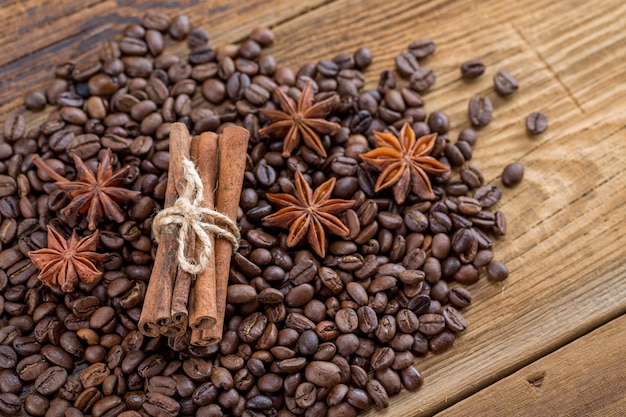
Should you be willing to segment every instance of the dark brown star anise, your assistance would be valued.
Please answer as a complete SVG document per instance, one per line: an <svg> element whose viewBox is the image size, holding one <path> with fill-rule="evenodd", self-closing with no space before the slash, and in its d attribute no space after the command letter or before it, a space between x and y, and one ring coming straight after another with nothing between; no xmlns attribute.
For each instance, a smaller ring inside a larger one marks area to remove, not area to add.
<svg viewBox="0 0 626 417"><path fill-rule="evenodd" d="M403 203L411 191L423 199L435 199L430 180L429 175L441 174L450 170L429 154L435 143L436 133L423 136L416 140L415 133L409 124L405 123L397 137L391 134L374 131L376 148L360 156L365 163L381 173L375 185L375 192L392 186L395 201L399 204Z"/></svg>
<svg viewBox="0 0 626 417"><path fill-rule="evenodd" d="M98 164L96 176L76 154L72 154L77 171L77 181L70 181L57 173L46 164L38 155L32 159L35 165L56 181L55 185L69 195L72 200L66 207L62 209L61 213L68 216L74 213L87 214L88 226L89 230L95 230L99 221L105 216L109 219L121 223L125 219L120 205L139 197L141 193L120 187L125 181L131 166L126 166L114 174L110 162L111 156L109 149L104 155L103 160Z"/></svg>
<svg viewBox="0 0 626 417"><path fill-rule="evenodd" d="M283 208L277 212L263 218L263 220L274 226L290 229L287 239L287 246L292 247L299 243L305 236L314 251L321 257L325 256L326 239L325 235L326 231L346 238L350 230L335 216L351 207L356 203L352 200L330 199L336 180L332 178L322 184L313 192L311 188L300 171L296 171L295 180L295 196L288 194L266 194L267 200Z"/></svg>
<svg viewBox="0 0 626 417"><path fill-rule="evenodd" d="M64 292L72 292L80 280L89 284L101 276L102 272L98 269L106 259L108 255L95 252L99 237L99 231L79 240L75 230L69 240L65 240L55 229L48 225L48 247L34 251L29 252L28 255L35 266L40 269L39 279L45 284L51 287L59 285Z"/></svg>
<svg viewBox="0 0 626 417"><path fill-rule="evenodd" d="M260 109L261 113L273 123L268 126L259 130L259 134L265 137L284 138L282 156L288 158L299 145L301 137L307 146L323 157L327 156L326 152L320 139L319 134L333 135L339 131L340 125L324 119L332 110L338 100L336 95L317 103L313 104L314 91L310 80L308 80L300 96L296 107L292 99L286 95L280 87L276 87L275 91L280 101L280 105L283 111L267 109Z"/></svg>

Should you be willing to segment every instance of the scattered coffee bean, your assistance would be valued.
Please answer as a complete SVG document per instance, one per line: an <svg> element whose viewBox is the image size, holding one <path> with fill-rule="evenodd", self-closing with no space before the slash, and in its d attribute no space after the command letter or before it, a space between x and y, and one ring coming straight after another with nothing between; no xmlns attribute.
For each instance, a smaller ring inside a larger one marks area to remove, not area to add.
<svg viewBox="0 0 626 417"><path fill-rule="evenodd" d="M499 71L493 76L493 81L496 92L502 96L506 96L511 94L518 90L519 85L517 81L514 76L509 73L505 71Z"/></svg>
<svg viewBox="0 0 626 417"><path fill-rule="evenodd" d="M487 125L491 122L493 110L493 106L490 99L486 97L475 96L470 99L468 106L468 111L470 120L473 126L479 127L483 127Z"/></svg>
<svg viewBox="0 0 626 417"><path fill-rule="evenodd" d="M523 179L524 171L524 167L519 163L516 162L509 164L503 169L502 176L502 183L508 187L512 187L518 184Z"/></svg>
<svg viewBox="0 0 626 417"><path fill-rule="evenodd" d="M531 134L536 135L543 133L548 127L548 120L547 116L543 113L539 112L531 112L526 118L525 122L527 131Z"/></svg>
<svg viewBox="0 0 626 417"><path fill-rule="evenodd" d="M485 66L482 60L477 59L471 60L464 62L461 66L461 74L464 79L473 79L477 78L483 74L485 70Z"/></svg>

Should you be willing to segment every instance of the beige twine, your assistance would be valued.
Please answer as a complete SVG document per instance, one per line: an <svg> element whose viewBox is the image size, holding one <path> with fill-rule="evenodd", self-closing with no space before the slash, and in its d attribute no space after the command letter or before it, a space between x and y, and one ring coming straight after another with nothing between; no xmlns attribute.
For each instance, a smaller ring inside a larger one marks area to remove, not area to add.
<svg viewBox="0 0 626 417"><path fill-rule="evenodd" d="M185 157L182 162L182 175L185 182L185 188L173 205L160 211L155 217L153 223L153 231L157 242L159 242L163 227L170 225L176 225L180 227L177 240L178 246L178 261L181 269L191 274L197 275L204 271L208 266L213 249L209 235L213 234L217 238L223 238L231 244L233 251L237 250L240 233L236 223L222 213L201 206L203 199L203 183L193 163ZM197 251L198 260L189 259L185 254L187 241L191 230L195 233L201 244Z"/></svg>

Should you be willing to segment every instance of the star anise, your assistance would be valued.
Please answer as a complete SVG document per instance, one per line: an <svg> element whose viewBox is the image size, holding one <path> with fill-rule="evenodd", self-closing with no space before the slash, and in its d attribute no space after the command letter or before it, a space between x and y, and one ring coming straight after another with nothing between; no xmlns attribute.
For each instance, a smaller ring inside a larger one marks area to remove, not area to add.
<svg viewBox="0 0 626 417"><path fill-rule="evenodd" d="M35 266L40 269L39 279L46 285L52 287L59 285L64 292L72 292L80 280L89 283L102 276L102 272L98 269L106 259L108 255L95 252L97 246L99 235L98 231L79 240L75 230L69 240L65 240L55 229L48 225L48 247L34 251L29 252L28 255Z"/></svg>
<svg viewBox="0 0 626 417"><path fill-rule="evenodd" d="M89 230L95 230L99 221L105 216L109 219L120 223L124 221L124 216L120 205L135 199L140 195L140 191L134 191L120 187L125 181L131 166L126 166L114 174L110 162L111 155L108 149L98 166L96 176L76 154L72 154L77 171L77 181L70 181L54 171L37 155L33 160L34 164L51 177L56 180L56 186L67 193L72 199L68 205L62 209L61 213L68 216L74 213L87 214L88 226Z"/></svg>
<svg viewBox="0 0 626 417"><path fill-rule="evenodd" d="M318 134L326 134L333 135L339 131L341 125L323 119L330 113L337 102L337 96L335 95L323 101L313 104L314 91L309 79L302 91L296 107L292 99L285 94L281 88L276 87L275 91L278 96L283 111L266 109L260 109L261 113L273 123L268 126L259 130L259 134L265 137L284 138L282 156L288 158L299 145L301 137L307 146L323 157L327 155Z"/></svg>
<svg viewBox="0 0 626 417"><path fill-rule="evenodd" d="M374 131L376 148L360 156L365 163L381 173L375 185L375 192L392 186L395 201L399 204L403 203L411 191L423 199L435 199L429 176L448 172L448 168L429 155L435 143L436 133L423 136L416 140L415 133L409 124L405 123L400 132L398 138L391 134Z"/></svg>
<svg viewBox="0 0 626 417"><path fill-rule="evenodd" d="M262 219L271 225L290 229L287 239L287 246L292 247L299 243L305 236L315 252L321 257L325 257L326 231L345 238L349 233L348 228L335 216L355 205L353 200L330 199L336 180L332 178L320 185L314 192L304 178L300 171L296 171L295 180L295 196L288 194L266 194L267 200L283 208L277 212Z"/></svg>

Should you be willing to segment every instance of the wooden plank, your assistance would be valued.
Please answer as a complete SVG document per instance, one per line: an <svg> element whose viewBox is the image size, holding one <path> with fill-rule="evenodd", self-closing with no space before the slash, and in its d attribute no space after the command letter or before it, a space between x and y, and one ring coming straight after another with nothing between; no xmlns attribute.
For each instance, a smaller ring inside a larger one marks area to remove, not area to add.
<svg viewBox="0 0 626 417"><path fill-rule="evenodd" d="M594 417L621 416L626 415L626 368L623 361L626 356L626 316L621 316L590 333L525 367L472 396L436 415L440 417L465 416L552 416L561 415Z"/></svg>
<svg viewBox="0 0 626 417"><path fill-rule="evenodd" d="M215 45L240 41L256 26L273 26L323 4L328 0L311 0L292 2L288 0L256 1L239 0L235 1L221 0L208 3L196 0L176 1L160 5L148 0L128 1L103 0L92 5L86 4L82 8L72 7L64 13L59 12L65 3L76 5L83 3L66 0L61 3L52 1L28 8L26 14L35 9L42 23L33 27L29 19L11 19L22 6L19 1L7 9L0 8L0 21L11 21L11 30L0 36L0 43L3 47L0 59L0 119L5 114L20 107L25 93L32 90L42 89L55 78L51 70L55 64L79 59L83 60L96 59L99 43L108 39L120 39L123 28L129 23L138 22L146 12L162 12L170 16L188 13L191 25L205 28L211 36L210 44ZM170 51L183 57L188 51L187 44L178 44Z"/></svg>
<svg viewBox="0 0 626 417"><path fill-rule="evenodd" d="M563 2L543 2L521 18L515 26L555 74L556 78L564 85L585 111L600 110L623 103L626 90L626 65L626 42L624 42L624 31L626 27L626 3L617 1L589 2L582 0Z"/></svg>

